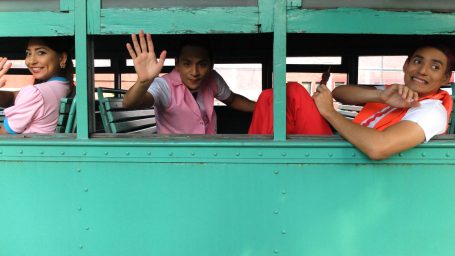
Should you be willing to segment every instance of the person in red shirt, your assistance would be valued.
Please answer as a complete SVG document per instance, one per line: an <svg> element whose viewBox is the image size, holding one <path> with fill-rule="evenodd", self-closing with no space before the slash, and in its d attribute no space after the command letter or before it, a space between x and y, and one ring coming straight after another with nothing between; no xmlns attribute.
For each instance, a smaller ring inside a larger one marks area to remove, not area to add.
<svg viewBox="0 0 455 256"><path fill-rule="evenodd" d="M387 86L381 89L355 85L347 85L338 87L332 92L322 82L311 99L305 89L295 93L292 88L286 92L294 95L287 95L287 125L291 134L332 134L323 123L329 124L343 137L372 159L377 160L384 159L392 155L416 146L421 143L429 141L433 136L445 133L452 108L452 98L447 92L440 90L441 86L449 83L455 60L454 56L450 49L444 46L431 44L419 47L409 55L403 66L404 76L404 85L395 84ZM261 96L258 100L249 133L253 134L262 133L271 133L274 128L264 129L256 129L261 123L267 125L272 111L260 111L265 108L266 100L261 100ZM352 122L336 111L333 105L333 98L343 104L366 105ZM313 126L315 130L310 133L306 131L312 129L302 126ZM292 130L293 125L299 129ZM294 117L291 113L298 113ZM307 108L304 112L301 108Z"/></svg>

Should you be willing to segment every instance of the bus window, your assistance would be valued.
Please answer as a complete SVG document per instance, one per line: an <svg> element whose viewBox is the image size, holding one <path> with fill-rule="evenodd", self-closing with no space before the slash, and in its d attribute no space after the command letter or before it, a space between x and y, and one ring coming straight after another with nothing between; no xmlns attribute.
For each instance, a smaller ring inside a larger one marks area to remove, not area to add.
<svg viewBox="0 0 455 256"><path fill-rule="evenodd" d="M300 83L308 90L311 96L315 92L321 78L321 73L298 72L291 72L293 73L288 72L286 75L286 82L293 82L306 81L305 84ZM345 73L331 73L331 77L329 79L327 84L329 89L332 90L338 85L347 83L348 75Z"/></svg>
<svg viewBox="0 0 455 256"><path fill-rule="evenodd" d="M260 94L262 90L262 64L215 64L214 68L224 79L229 86L232 91L236 93L244 96L251 100L256 101ZM215 99L215 106L225 106L225 104Z"/></svg>
<svg viewBox="0 0 455 256"><path fill-rule="evenodd" d="M359 61L358 84L371 84L378 85L396 83L403 83L403 73L402 68L407 56L360 56Z"/></svg>
<svg viewBox="0 0 455 256"><path fill-rule="evenodd" d="M16 1L0 1L0 10L2 10L2 12L13 12L36 11L55 11L59 10L60 6L60 0L42 0L38 1L34 0L23 0L19 1L15 0Z"/></svg>

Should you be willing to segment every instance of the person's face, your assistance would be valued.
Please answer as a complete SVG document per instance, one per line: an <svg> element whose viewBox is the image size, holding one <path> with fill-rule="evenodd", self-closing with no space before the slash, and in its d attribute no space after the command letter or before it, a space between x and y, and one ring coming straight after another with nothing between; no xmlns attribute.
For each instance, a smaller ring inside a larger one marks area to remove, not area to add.
<svg viewBox="0 0 455 256"><path fill-rule="evenodd" d="M28 44L26 51L25 63L31 73L35 79L39 80L46 81L52 77L58 75L61 67L65 65L67 57L65 53L59 54L55 51L48 47L42 42L38 40L32 39Z"/></svg>
<svg viewBox="0 0 455 256"><path fill-rule="evenodd" d="M209 57L207 50L203 48L195 46L185 46L182 50L175 67L180 74L181 79L188 89L192 91L198 90L204 80L212 69L212 64Z"/></svg>
<svg viewBox="0 0 455 256"><path fill-rule="evenodd" d="M444 53L437 49L432 47L424 47L417 50L411 57L407 59L403 67L405 85L418 93L420 97L435 93L438 91L441 86L447 84L450 78L450 75L446 73L448 62L447 56Z"/></svg>

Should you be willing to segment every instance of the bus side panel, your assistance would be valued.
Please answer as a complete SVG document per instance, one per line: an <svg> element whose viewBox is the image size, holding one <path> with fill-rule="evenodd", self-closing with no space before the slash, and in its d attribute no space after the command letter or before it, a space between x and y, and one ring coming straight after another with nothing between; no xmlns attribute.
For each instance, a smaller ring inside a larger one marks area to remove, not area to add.
<svg viewBox="0 0 455 256"><path fill-rule="evenodd" d="M236 163L233 158L223 163L154 163L128 161L108 162L1 162L0 181L0 195L2 206L0 213L0 251L2 255L106 255L266 255L279 253L285 255L446 255L454 250L455 207L453 203L455 173L450 165L416 165L308 164L254 164Z"/></svg>

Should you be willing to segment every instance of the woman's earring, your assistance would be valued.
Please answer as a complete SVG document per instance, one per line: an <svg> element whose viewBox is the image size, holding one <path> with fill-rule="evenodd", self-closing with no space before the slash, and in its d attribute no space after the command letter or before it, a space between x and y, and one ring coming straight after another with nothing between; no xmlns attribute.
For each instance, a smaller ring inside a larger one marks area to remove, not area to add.
<svg viewBox="0 0 455 256"><path fill-rule="evenodd" d="M60 67L61 69L65 69L66 65L65 64L61 64Z"/></svg>

